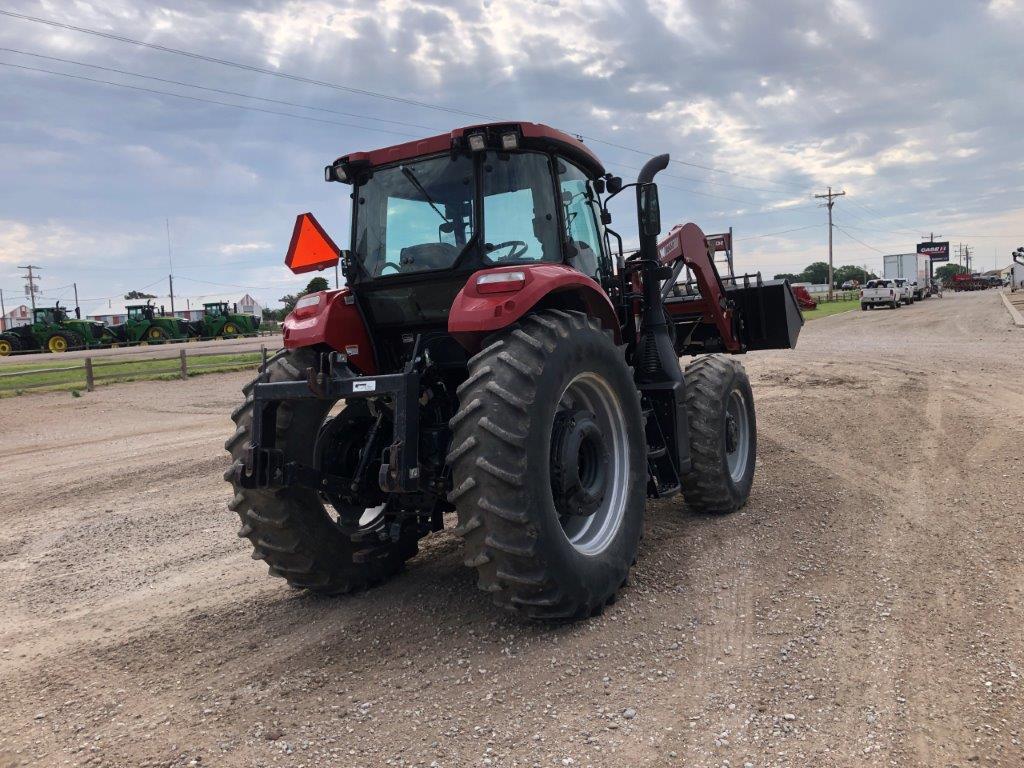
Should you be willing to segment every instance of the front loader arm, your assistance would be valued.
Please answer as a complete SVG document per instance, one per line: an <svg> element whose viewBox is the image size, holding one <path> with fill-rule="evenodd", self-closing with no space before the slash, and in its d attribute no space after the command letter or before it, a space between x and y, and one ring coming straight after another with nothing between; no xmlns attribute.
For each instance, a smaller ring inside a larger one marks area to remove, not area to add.
<svg viewBox="0 0 1024 768"><path fill-rule="evenodd" d="M688 301L683 305L671 303L666 305L670 315L701 313L704 322L715 326L727 351L737 353L745 350L737 332L733 306L726 296L726 290L714 262L713 253L704 233L695 223L675 226L658 244L658 259L664 266L675 266L680 262L694 274L701 296Z"/></svg>

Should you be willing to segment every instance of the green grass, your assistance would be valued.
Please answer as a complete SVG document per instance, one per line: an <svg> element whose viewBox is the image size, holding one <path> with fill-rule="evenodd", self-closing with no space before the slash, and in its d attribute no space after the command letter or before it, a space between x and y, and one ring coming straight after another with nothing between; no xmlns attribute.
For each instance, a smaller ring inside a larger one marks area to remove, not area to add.
<svg viewBox="0 0 1024 768"><path fill-rule="evenodd" d="M84 359L59 359L52 361L0 365L0 397L17 395L32 391L81 391L85 389ZM145 380L171 380L180 378L180 359L176 357L167 359L118 362L116 357L94 357L93 362L96 387L111 383ZM197 357L188 356L189 376L249 369L255 368L261 358L260 352L248 352ZM24 376L6 377L2 375L21 371L35 371ZM52 370L75 365L73 371ZM209 367L193 370L192 365Z"/></svg>
<svg viewBox="0 0 1024 768"><path fill-rule="evenodd" d="M817 309L802 312L805 320L810 320L828 316L854 309L859 309L859 298L854 299L830 302L819 302Z"/></svg>

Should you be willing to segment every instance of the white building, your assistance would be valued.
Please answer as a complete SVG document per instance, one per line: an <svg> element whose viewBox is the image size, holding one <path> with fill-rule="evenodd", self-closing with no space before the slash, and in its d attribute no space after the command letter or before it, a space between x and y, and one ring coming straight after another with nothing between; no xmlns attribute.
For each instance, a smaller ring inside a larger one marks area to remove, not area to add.
<svg viewBox="0 0 1024 768"><path fill-rule="evenodd" d="M6 311L0 319L0 331L5 331L12 328L21 326L31 324L32 320L32 312L29 306L22 304Z"/></svg>

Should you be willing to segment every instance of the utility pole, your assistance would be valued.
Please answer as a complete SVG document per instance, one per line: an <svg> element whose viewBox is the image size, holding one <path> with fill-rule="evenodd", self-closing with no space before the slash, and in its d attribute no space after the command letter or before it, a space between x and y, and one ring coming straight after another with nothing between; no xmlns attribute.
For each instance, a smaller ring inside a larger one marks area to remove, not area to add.
<svg viewBox="0 0 1024 768"><path fill-rule="evenodd" d="M35 310L35 297L36 291L35 280L39 278L34 275L33 270L40 270L41 267L34 265L28 265L24 266L18 266L19 269L27 270L27 274L26 278L28 285L28 290L30 297L32 309Z"/></svg>
<svg viewBox="0 0 1024 768"><path fill-rule="evenodd" d="M6 324L6 312L4 304L3 293L2 289L0 289L0 331L7 331Z"/></svg>
<svg viewBox="0 0 1024 768"><path fill-rule="evenodd" d="M166 226L167 242L169 269L169 290L171 310L171 315L174 316L175 312L174 301L173 278L173 268L171 244L171 237L169 223L169 218L165 219Z"/></svg>
<svg viewBox="0 0 1024 768"><path fill-rule="evenodd" d="M930 282L934 279L934 261L929 257L928 268L928 276ZM936 237L942 237L941 234L936 236L933 231L927 235L929 243L934 243ZM922 235L922 239L926 236Z"/></svg>
<svg viewBox="0 0 1024 768"><path fill-rule="evenodd" d="M80 316L80 310L77 289L77 283L75 282L73 283L75 302L76 311Z"/></svg>
<svg viewBox="0 0 1024 768"><path fill-rule="evenodd" d="M834 205L834 198L846 195L845 191L833 193L829 185L827 194L815 195L815 198L826 199L827 201L826 206L828 210L829 229L828 236L829 245L828 296L829 301L833 300L833 286L834 282L833 273L833 236L832 209Z"/></svg>

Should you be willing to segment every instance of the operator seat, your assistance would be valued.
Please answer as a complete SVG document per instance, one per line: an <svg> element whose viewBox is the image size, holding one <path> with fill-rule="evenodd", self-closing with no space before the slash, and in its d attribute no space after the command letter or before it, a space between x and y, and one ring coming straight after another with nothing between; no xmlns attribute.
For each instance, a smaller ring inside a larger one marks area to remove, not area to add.
<svg viewBox="0 0 1024 768"><path fill-rule="evenodd" d="M439 242L437 243L427 243L404 247L400 251L400 261L403 272L407 271L411 272L444 269L451 266L458 252L457 247L448 243Z"/></svg>

